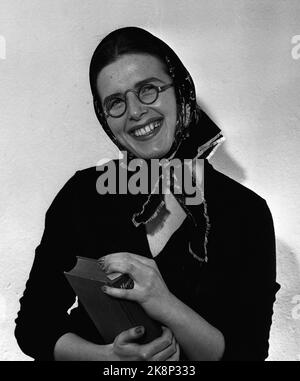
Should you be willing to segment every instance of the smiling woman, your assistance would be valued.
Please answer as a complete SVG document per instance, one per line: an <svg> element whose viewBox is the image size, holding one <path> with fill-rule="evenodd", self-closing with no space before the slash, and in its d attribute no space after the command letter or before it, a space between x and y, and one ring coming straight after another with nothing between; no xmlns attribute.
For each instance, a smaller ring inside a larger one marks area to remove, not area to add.
<svg viewBox="0 0 300 381"><path fill-rule="evenodd" d="M176 107L175 90L168 85L173 81L166 73L161 62L154 56L138 54L127 54L116 61L103 68L99 74L97 82L97 87L102 103L106 106L106 110L108 114L107 122L112 132L122 146L127 150L131 151L136 157L151 158L161 158L170 151L174 138L177 112ZM120 106L122 112L120 116L113 116L111 113L115 108L120 109ZM120 95L117 94L123 94L123 107L120 103ZM108 96L110 108L107 110L107 100ZM137 89L137 94L129 89ZM162 86L159 93L159 88L152 86ZM145 97L146 102L140 102ZM115 105L118 100L118 106ZM150 102L146 99L150 98Z"/></svg>
<svg viewBox="0 0 300 381"><path fill-rule="evenodd" d="M37 360L128 360L151 361L206 360L264 360L268 355L268 341L276 292L279 288L276 279L275 243L272 217L265 201L255 193L215 170L207 161L223 138L220 130L197 105L194 83L189 73L173 50L161 40L141 28L129 27L113 31L100 42L93 55L90 66L90 81L96 115L101 125L110 138L130 161L128 164L118 160L113 161L112 184L120 184L113 189L129 189L136 174L136 161L141 160L148 166L146 177L152 185L145 194L125 192L101 194L96 190L100 172L104 170L104 166L77 171L58 194L47 212L44 235L37 249L34 262L24 294L20 300L21 307L17 318L15 335L22 350ZM79 300L78 305L68 313L76 297L63 274L76 264L76 256L94 258L107 274L127 273L133 281L131 289L103 288L103 292L113 298L127 299L138 303L148 315L162 326L162 335L145 345L138 341L144 333L144 327L136 327L119 333L112 343L106 343L96 329ZM183 187L178 186L181 171L187 173L201 194L197 203L188 203L189 196ZM164 190L159 188L162 183L167 184ZM191 163L186 171L186 159ZM173 165L174 171L164 171Z"/></svg>

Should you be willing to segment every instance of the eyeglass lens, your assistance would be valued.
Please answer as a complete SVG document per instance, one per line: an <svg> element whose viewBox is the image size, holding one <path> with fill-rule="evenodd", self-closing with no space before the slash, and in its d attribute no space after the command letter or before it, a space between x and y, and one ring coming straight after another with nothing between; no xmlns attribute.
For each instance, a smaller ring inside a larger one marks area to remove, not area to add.
<svg viewBox="0 0 300 381"><path fill-rule="evenodd" d="M135 92L137 96L140 101L141 102L145 104L150 104L155 102L158 96L159 92L158 88L155 86L151 84L145 84L137 91L139 92ZM123 98L119 97L117 97L110 99L106 106L107 111L111 116L116 117L120 116L125 112L126 108L126 97L124 96Z"/></svg>

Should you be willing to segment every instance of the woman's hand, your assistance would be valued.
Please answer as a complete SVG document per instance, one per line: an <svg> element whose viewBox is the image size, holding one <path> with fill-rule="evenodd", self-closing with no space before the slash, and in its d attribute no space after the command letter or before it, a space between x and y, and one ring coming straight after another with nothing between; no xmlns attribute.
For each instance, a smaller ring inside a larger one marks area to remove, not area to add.
<svg viewBox="0 0 300 381"><path fill-rule="evenodd" d="M122 332L115 338L113 343L109 345L109 349L110 353L109 358L113 361L179 361L180 352L178 343L177 343L173 334L168 328L164 327L162 335L158 338L147 344L139 345L135 341L144 335L144 327L136 327Z"/></svg>
<svg viewBox="0 0 300 381"><path fill-rule="evenodd" d="M134 287L131 289L126 289L114 288L106 286L102 287L104 292L114 297L137 301L142 306L149 316L163 323L167 320L170 303L172 303L172 296L165 283L154 260L130 253L123 252L107 255L99 260L102 269L108 274L116 272L123 273L127 273L134 280Z"/></svg>

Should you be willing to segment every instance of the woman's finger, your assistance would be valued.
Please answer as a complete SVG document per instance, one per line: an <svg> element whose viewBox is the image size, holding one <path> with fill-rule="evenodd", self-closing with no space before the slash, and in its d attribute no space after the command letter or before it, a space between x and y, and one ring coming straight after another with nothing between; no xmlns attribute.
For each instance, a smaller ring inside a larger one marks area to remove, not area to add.
<svg viewBox="0 0 300 381"><path fill-rule="evenodd" d="M163 334L158 338L147 344L141 345L135 341L144 335L145 331L144 326L139 326L122 332L116 337L113 344L115 348L117 354L122 357L134 356L138 359L144 361L164 361L168 359L175 359L174 354L176 351L176 341L170 330L163 326Z"/></svg>
<svg viewBox="0 0 300 381"><path fill-rule="evenodd" d="M114 260L108 259L103 263L102 269L108 274L116 272L129 274L132 279L138 283L139 283L146 279L146 277L153 276L155 272L155 274L160 274L158 270L146 265L135 259L125 260Z"/></svg>
<svg viewBox="0 0 300 381"><path fill-rule="evenodd" d="M174 354L165 360L166 361L179 361L180 357L180 348L178 343L176 343L176 350Z"/></svg>
<svg viewBox="0 0 300 381"><path fill-rule="evenodd" d="M167 346L161 351L155 354L151 359L151 361L165 361L170 358L173 357L176 352L176 341L174 335L171 342L171 344Z"/></svg>
<svg viewBox="0 0 300 381"><path fill-rule="evenodd" d="M144 335L145 331L145 328L142 326L137 326L139 327L135 327L122 332L116 337L115 342L118 345L125 345L140 338Z"/></svg>
<svg viewBox="0 0 300 381"><path fill-rule="evenodd" d="M155 268L157 267L156 262L152 259L139 255L132 253L124 252L126 253L119 253L122 254L128 255L126 257L128 260L133 259L134 259L148 266Z"/></svg>
<svg viewBox="0 0 300 381"><path fill-rule="evenodd" d="M113 297L130 300L136 301L138 302L139 301L138 294L134 289L127 289L112 287L105 285L101 287L101 290L106 294Z"/></svg>
<svg viewBox="0 0 300 381"><path fill-rule="evenodd" d="M116 273L114 272L121 273L125 273L130 275L133 280L138 280L141 271L145 270L140 264L132 263L130 263L126 261L116 261L108 262L109 261L105 262L104 270L107 274Z"/></svg>
<svg viewBox="0 0 300 381"><path fill-rule="evenodd" d="M147 258L143 256L132 253L126 252L119 252L117 253L109 254L105 256L100 258L99 261L105 262L109 263L113 261L129 261L127 262L137 261L144 264L145 265L153 268L157 268L156 262L153 259Z"/></svg>
<svg viewBox="0 0 300 381"><path fill-rule="evenodd" d="M143 345L142 353L143 351L143 357L148 360L147 361L151 359L157 354L163 351L167 348L172 345L173 335L169 329L165 327L161 327L163 328L163 334L159 337L147 344Z"/></svg>

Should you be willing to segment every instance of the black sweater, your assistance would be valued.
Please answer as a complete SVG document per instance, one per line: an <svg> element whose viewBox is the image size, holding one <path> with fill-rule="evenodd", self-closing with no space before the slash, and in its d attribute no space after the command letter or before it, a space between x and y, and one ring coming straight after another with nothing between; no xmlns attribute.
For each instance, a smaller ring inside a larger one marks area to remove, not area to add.
<svg viewBox="0 0 300 381"><path fill-rule="evenodd" d="M162 251L154 258L170 291L223 333L225 340L225 352L222 360L264 360L268 355L268 342L275 298L279 286L276 282L275 240L272 217L265 201L255 193L219 172L205 162L205 190L210 226L208 245L208 263L201 266L188 252L189 223L187 218L172 236ZM67 313L75 300L75 295L62 273L68 271L76 264L76 255L94 258L116 252L131 252L152 258L144 226L135 227L130 219L144 195L98 195L95 184L100 173L93 167L78 172L69 180L55 198L46 214L44 234L36 252L34 261L24 293L20 300L20 310L16 319L15 336L22 351L36 360L53 360L54 346L59 337L68 332L73 332L90 341L101 344L103 341L81 304Z"/></svg>

